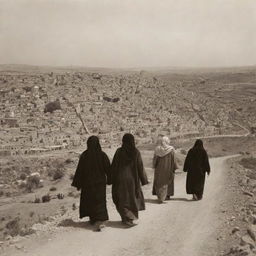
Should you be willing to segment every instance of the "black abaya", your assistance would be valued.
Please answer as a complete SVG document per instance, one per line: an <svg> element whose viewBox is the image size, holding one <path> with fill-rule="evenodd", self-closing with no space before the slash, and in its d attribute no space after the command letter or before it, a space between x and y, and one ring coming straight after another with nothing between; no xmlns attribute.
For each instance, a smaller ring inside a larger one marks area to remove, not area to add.
<svg viewBox="0 0 256 256"><path fill-rule="evenodd" d="M130 143L129 140L133 141L133 136L128 135L128 142L123 139L123 144L121 148L117 149L116 153L115 153L111 167L112 184L112 197L117 209L123 221L127 221L134 220L138 218L138 211L145 209L145 205L144 198L141 188L141 184L144 185L148 183L147 177L145 173L141 156L140 152L135 148L134 142ZM127 139L127 137L123 138Z"/></svg>
<svg viewBox="0 0 256 256"><path fill-rule="evenodd" d="M201 199L203 195L205 180L205 173L210 173L210 167L207 153L203 147L196 147L198 146L194 147L190 149L185 160L184 167L183 171L187 172L186 189L187 194L195 194L199 200L200 199Z"/></svg>
<svg viewBox="0 0 256 256"><path fill-rule="evenodd" d="M101 221L108 220L108 215L106 205L106 183L111 184L110 175L110 162L108 156L102 151L97 137L92 135L88 140L88 149L82 153L75 174L72 185L78 189L81 189L80 206L80 218L84 217L89 216L90 220L95 221Z"/></svg>

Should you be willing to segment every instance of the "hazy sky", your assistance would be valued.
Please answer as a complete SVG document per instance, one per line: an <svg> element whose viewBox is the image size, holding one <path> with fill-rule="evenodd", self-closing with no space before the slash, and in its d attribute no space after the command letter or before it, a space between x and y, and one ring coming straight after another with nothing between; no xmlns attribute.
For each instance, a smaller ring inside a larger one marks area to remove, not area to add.
<svg viewBox="0 0 256 256"><path fill-rule="evenodd" d="M19 64L52 65L72 65L102 67L153 67L176 66L223 66L256 65L256 0L0 0L0 63Z"/></svg>

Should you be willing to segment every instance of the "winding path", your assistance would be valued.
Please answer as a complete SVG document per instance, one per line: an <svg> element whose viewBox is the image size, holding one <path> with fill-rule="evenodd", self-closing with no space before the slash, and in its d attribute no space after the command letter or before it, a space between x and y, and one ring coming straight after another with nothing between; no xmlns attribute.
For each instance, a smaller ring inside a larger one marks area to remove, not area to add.
<svg viewBox="0 0 256 256"><path fill-rule="evenodd" d="M190 196L186 195L185 190L185 173L177 172L175 183L175 195L173 200L161 205L157 204L155 198L151 194L151 189L152 183L144 187L144 192L146 200L146 211L140 212L140 221L139 225L132 228L124 228L120 223L120 219L108 194L108 207L110 218L107 228L100 233L92 231L91 227L88 223L80 222L77 217L77 212L72 212L70 216L66 216L65 225L57 228L52 234L44 233L47 239L41 239L40 235L28 244L24 244L26 252L16 250L8 255L21 256L25 255L38 256L52 255L57 256L69 255L76 256L80 255L93 256L117 256L121 255L126 256L151 256L156 255L165 256L169 255L176 256L211 256L216 255L217 239L212 239L216 234L216 230L220 228L219 213L223 196L225 180L225 161L228 157L210 159L212 171L210 177L206 179L206 185L204 197L203 201L190 201ZM152 181L152 170L147 169L149 173Z"/></svg>

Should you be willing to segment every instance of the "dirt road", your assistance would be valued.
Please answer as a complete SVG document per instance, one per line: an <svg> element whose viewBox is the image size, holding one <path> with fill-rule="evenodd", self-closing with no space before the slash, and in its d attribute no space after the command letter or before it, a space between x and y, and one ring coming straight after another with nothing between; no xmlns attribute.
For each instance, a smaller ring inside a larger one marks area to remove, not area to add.
<svg viewBox="0 0 256 256"><path fill-rule="evenodd" d="M120 217L116 212L111 200L110 196L108 196L108 207L110 218L108 225L102 232L94 232L88 222L80 222L77 216L77 211L71 213L61 221L61 226L51 231L52 234L46 231L32 239L27 239L19 249L14 249L10 254L6 252L6 255L61 256L67 255L74 256L78 255L95 256L135 256L167 255L178 256L212 256L217 255L216 250L218 245L217 232L221 227L220 209L224 199L223 194L225 190L224 183L227 181L225 175L225 161L227 157L211 159L212 172L209 178L206 178L206 184L204 198L202 201L191 201L189 196L185 194L185 177L184 173L178 172L175 179L175 195L173 199L161 205L156 202L155 198L151 194L152 183L144 187L144 192L146 200L146 211L140 212L140 220L139 225L132 228L124 228L120 222ZM21 249L23 245L25 250Z"/></svg>

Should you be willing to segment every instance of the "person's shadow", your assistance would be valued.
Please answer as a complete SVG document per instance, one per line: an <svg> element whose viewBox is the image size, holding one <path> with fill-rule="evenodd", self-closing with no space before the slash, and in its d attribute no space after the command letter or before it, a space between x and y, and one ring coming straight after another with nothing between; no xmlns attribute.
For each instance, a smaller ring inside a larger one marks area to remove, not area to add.
<svg viewBox="0 0 256 256"><path fill-rule="evenodd" d="M192 199L184 198L171 198L166 201L182 201L189 202L194 201Z"/></svg>
<svg viewBox="0 0 256 256"><path fill-rule="evenodd" d="M91 224L90 223L89 221L75 221L70 218L69 219L65 219L61 221L58 225L58 226L63 227L71 227L85 229L94 231L95 227Z"/></svg>
<svg viewBox="0 0 256 256"><path fill-rule="evenodd" d="M121 221L107 221L106 223L106 227L116 228L121 229L125 229L129 228L129 226L125 226Z"/></svg>
<svg viewBox="0 0 256 256"><path fill-rule="evenodd" d="M163 203L168 203L168 201L180 201L189 202L193 201L193 200L185 198L171 198L169 199L164 201ZM158 200L156 199L145 199L146 204L147 203L154 204L159 204Z"/></svg>
<svg viewBox="0 0 256 256"><path fill-rule="evenodd" d="M145 199L145 203L156 204L160 204L158 200L156 199ZM167 202L162 202L165 203Z"/></svg>
<svg viewBox="0 0 256 256"><path fill-rule="evenodd" d="M69 227L85 229L93 231L96 231L96 229L94 225L90 224L90 222L88 221L75 221L70 218L69 219L65 219L61 221L58 225L58 226L63 227ZM106 221L105 223L106 227L116 228L121 229L126 229L130 227L124 225L121 221Z"/></svg>

